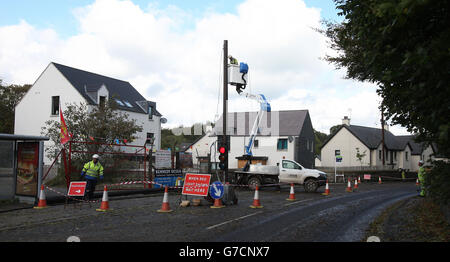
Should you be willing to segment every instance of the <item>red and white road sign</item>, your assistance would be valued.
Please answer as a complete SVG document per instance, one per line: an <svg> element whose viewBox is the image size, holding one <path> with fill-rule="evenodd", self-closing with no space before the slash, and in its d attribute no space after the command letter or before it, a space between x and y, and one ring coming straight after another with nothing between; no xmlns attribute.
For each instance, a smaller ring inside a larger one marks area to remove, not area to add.
<svg viewBox="0 0 450 262"><path fill-rule="evenodd" d="M211 175L201 174L186 174L182 192L183 195L205 196L207 197L210 184Z"/></svg>
<svg viewBox="0 0 450 262"><path fill-rule="evenodd" d="M364 180L371 180L371 175L369 174L364 174Z"/></svg>
<svg viewBox="0 0 450 262"><path fill-rule="evenodd" d="M71 182L69 187L68 194L66 195L71 196L84 196L87 182Z"/></svg>

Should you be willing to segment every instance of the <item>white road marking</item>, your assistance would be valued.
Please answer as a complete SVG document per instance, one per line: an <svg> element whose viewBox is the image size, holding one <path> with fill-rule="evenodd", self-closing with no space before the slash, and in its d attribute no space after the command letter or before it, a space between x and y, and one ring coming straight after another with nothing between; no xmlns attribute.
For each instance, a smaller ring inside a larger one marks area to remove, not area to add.
<svg viewBox="0 0 450 262"><path fill-rule="evenodd" d="M223 223L218 224L205 228L208 230L224 225L232 222L246 218L252 216L262 213L264 211L260 211L255 213L254 213L244 216L238 218L223 222Z"/></svg>
<svg viewBox="0 0 450 262"><path fill-rule="evenodd" d="M299 203L305 202L310 200L314 200L312 199L307 199L305 200L297 201L287 204L283 205L286 206L287 206Z"/></svg>

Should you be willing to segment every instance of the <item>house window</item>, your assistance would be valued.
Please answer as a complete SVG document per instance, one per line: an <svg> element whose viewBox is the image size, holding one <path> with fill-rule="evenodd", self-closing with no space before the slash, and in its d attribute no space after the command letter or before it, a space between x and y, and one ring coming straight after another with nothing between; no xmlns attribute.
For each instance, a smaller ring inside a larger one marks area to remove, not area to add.
<svg viewBox="0 0 450 262"><path fill-rule="evenodd" d="M395 151L393 157L394 155L394 161L397 161L397 151Z"/></svg>
<svg viewBox="0 0 450 262"><path fill-rule="evenodd" d="M311 151L313 154L314 150L314 141L311 141Z"/></svg>
<svg viewBox="0 0 450 262"><path fill-rule="evenodd" d="M99 103L100 108L104 108L106 101L106 97L104 96L100 96Z"/></svg>
<svg viewBox="0 0 450 262"><path fill-rule="evenodd" d="M147 133L147 136L146 143L152 144L154 139L153 140L154 136L154 133Z"/></svg>
<svg viewBox="0 0 450 262"><path fill-rule="evenodd" d="M60 98L59 96L52 96L52 102L51 115L57 115L59 114Z"/></svg>
<svg viewBox="0 0 450 262"><path fill-rule="evenodd" d="M379 150L379 160L383 159L382 158L382 150Z"/></svg>
<svg viewBox="0 0 450 262"><path fill-rule="evenodd" d="M277 150L287 150L288 148L288 139L278 139L277 148Z"/></svg>
<svg viewBox="0 0 450 262"><path fill-rule="evenodd" d="M115 100L118 105L123 107L124 106L125 106L121 100L117 99L115 99Z"/></svg>
<svg viewBox="0 0 450 262"><path fill-rule="evenodd" d="M125 100L123 101L127 107L132 108L133 107L130 102L129 102Z"/></svg>
<svg viewBox="0 0 450 262"><path fill-rule="evenodd" d="M153 107L151 106L149 106L148 109L149 120L153 119Z"/></svg>
<svg viewBox="0 0 450 262"><path fill-rule="evenodd" d="M408 160L408 152L405 152L405 158L407 162Z"/></svg>
<svg viewBox="0 0 450 262"><path fill-rule="evenodd" d="M254 148L258 148L259 144L259 140L254 140Z"/></svg>

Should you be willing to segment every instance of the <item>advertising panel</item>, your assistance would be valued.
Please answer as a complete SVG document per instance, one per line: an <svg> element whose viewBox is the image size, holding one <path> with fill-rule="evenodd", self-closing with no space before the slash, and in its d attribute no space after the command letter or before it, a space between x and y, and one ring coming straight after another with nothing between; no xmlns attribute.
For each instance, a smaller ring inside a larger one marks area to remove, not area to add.
<svg viewBox="0 0 450 262"><path fill-rule="evenodd" d="M38 186L38 174L39 152L39 142L18 142L17 163L16 195L34 196L37 196Z"/></svg>

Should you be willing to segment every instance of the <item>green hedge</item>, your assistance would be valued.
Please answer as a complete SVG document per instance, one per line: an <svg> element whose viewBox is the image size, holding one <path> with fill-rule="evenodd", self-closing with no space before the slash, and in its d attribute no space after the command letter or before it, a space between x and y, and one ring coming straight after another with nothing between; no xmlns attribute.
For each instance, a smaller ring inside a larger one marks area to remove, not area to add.
<svg viewBox="0 0 450 262"><path fill-rule="evenodd" d="M432 169L426 173L424 187L425 185L427 196L431 197L434 201L440 204L446 205L450 203L450 164L443 161L434 161Z"/></svg>

